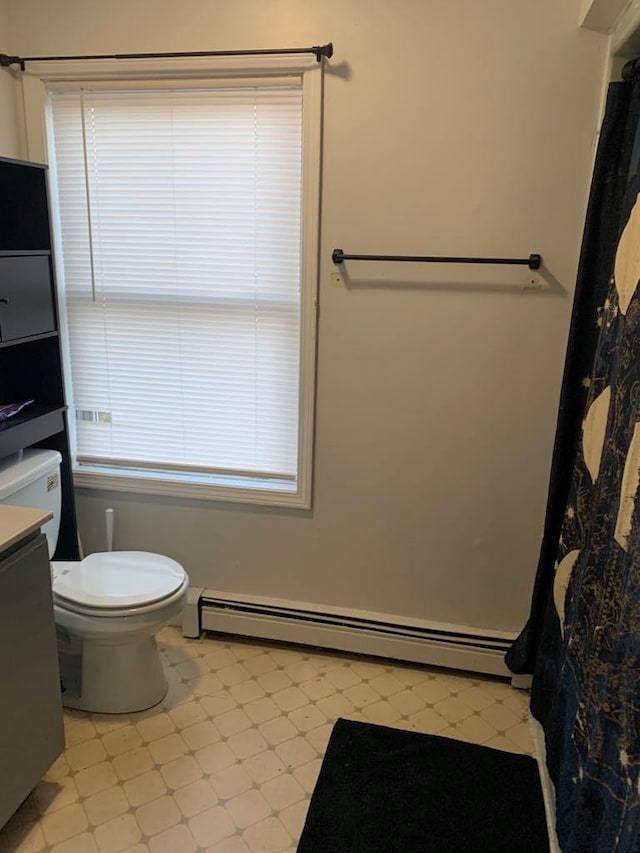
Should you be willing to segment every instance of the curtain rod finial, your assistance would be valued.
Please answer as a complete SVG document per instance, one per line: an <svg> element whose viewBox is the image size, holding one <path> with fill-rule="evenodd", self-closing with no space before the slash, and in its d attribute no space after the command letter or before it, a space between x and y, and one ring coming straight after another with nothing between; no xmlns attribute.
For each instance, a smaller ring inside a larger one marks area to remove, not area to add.
<svg viewBox="0 0 640 853"><path fill-rule="evenodd" d="M621 74L622 80L626 82L632 81L638 74L640 70L640 62L637 57L626 62L622 69Z"/></svg>
<svg viewBox="0 0 640 853"><path fill-rule="evenodd" d="M4 67L8 68L13 65L19 64L24 70L22 60L17 56L13 56L5 54L0 53L0 67Z"/></svg>
<svg viewBox="0 0 640 853"><path fill-rule="evenodd" d="M321 62L322 57L331 58L333 55L334 50L332 41L327 44L313 47L312 49L315 53L317 62Z"/></svg>

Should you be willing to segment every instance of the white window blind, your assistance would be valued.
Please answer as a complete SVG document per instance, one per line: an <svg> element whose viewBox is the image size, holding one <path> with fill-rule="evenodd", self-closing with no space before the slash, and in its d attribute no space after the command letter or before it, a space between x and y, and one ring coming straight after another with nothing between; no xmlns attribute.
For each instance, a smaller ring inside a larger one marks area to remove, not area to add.
<svg viewBox="0 0 640 853"><path fill-rule="evenodd" d="M77 460L83 464L220 473L238 476L296 479L298 450L301 277L302 90L294 84L289 87L244 86L153 91L55 91L49 96L63 255L64 288L71 357L72 396L77 416Z"/></svg>

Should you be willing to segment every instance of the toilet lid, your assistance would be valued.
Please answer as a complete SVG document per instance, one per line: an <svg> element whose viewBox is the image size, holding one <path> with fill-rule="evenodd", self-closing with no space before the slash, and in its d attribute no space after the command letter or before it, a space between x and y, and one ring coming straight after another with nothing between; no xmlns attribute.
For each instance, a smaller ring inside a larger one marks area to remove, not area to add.
<svg viewBox="0 0 640 853"><path fill-rule="evenodd" d="M170 596L184 583L185 573L180 564L167 557L145 552L120 551L91 554L80 562L63 564L55 571L54 592L56 596L74 603L94 608L126 608L150 604Z"/></svg>

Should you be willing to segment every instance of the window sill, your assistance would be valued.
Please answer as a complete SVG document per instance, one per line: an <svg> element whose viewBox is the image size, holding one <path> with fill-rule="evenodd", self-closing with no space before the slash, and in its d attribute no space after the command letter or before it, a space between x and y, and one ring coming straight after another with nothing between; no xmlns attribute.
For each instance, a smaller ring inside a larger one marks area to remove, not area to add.
<svg viewBox="0 0 640 853"><path fill-rule="evenodd" d="M73 473L74 485L78 488L96 489L134 494L147 494L217 501L307 509L311 506L310 497L299 490L299 485L292 481L269 479L259 479L203 474L190 474L171 472L153 472L130 469L110 469L85 465L75 468Z"/></svg>

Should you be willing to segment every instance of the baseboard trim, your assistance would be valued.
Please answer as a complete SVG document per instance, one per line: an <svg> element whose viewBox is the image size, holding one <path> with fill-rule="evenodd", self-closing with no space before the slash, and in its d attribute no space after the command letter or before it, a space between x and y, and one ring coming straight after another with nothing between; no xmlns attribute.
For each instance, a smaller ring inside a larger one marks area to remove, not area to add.
<svg viewBox="0 0 640 853"><path fill-rule="evenodd" d="M196 636L203 630L330 649L507 677L512 677L504 662L504 655L515 636L504 632L492 632L467 626L400 618L396 615L323 606L315 604L230 594L210 589L192 590L184 612L183 625L185 636Z"/></svg>

